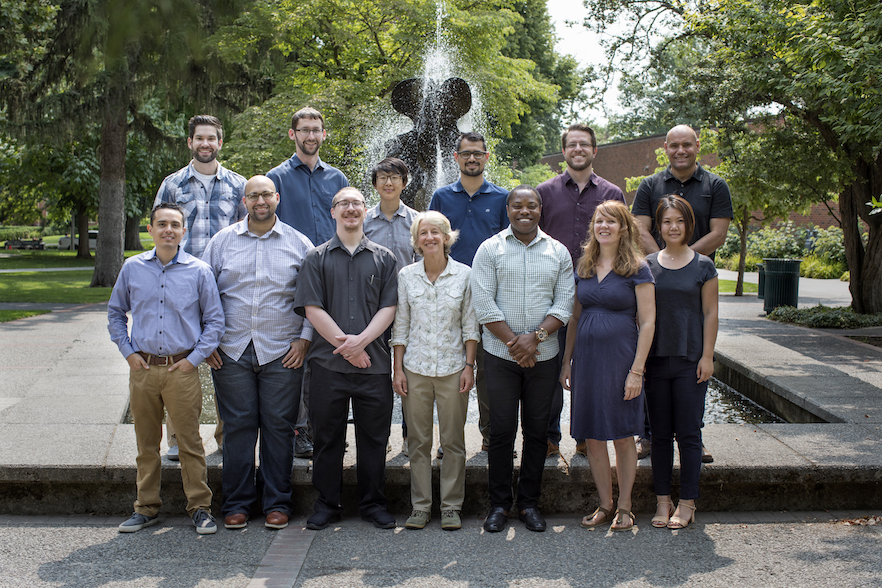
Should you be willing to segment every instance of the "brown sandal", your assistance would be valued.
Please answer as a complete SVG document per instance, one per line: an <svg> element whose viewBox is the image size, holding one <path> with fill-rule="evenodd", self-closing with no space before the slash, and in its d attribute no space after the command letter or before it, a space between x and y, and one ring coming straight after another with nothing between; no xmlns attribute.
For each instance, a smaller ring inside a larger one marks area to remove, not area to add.
<svg viewBox="0 0 882 588"><path fill-rule="evenodd" d="M613 515L613 511L606 509L602 507L598 507L592 514L583 518L580 524L583 528L591 529L592 530L609 522ZM599 513L603 513L603 518L599 521L594 523L586 522L593 520Z"/></svg>
<svg viewBox="0 0 882 588"><path fill-rule="evenodd" d="M616 515L611 526L610 525L610 530L616 532L629 531L634 527L635 519L633 513L627 510L619 507L616 511ZM620 520L620 515L626 515L630 517L630 524L626 527L615 527L616 522Z"/></svg>

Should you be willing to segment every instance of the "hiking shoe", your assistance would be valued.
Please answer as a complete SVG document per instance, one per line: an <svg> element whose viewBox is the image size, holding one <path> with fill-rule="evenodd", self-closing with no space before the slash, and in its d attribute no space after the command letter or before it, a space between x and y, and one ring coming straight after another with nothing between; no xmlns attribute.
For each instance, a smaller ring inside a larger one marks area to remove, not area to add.
<svg viewBox="0 0 882 588"><path fill-rule="evenodd" d="M169 447L166 456L169 460L174 461L179 461L180 457L179 456L179 447L176 445Z"/></svg>
<svg viewBox="0 0 882 588"><path fill-rule="evenodd" d="M650 456L651 452L651 443L650 439L643 437L638 437L636 444L636 448L638 456L638 460L641 460L645 458Z"/></svg>
<svg viewBox="0 0 882 588"><path fill-rule="evenodd" d="M560 454L559 446L548 439L547 444L547 449L546 458L553 456L559 456Z"/></svg>
<svg viewBox="0 0 882 588"><path fill-rule="evenodd" d="M120 524L118 528L119 532L124 533L136 532L143 528L157 524L159 521L158 515L151 517L135 512L129 519Z"/></svg>
<svg viewBox="0 0 882 588"><path fill-rule="evenodd" d="M312 441L308 436L303 429L298 429L295 437L294 446L294 456L298 458L309 458L313 457L314 451L314 446Z"/></svg>
<svg viewBox="0 0 882 588"><path fill-rule="evenodd" d="M442 512L441 527L444 530L456 530L461 529L462 524L461 521L460 512L456 510L446 510Z"/></svg>
<svg viewBox="0 0 882 588"><path fill-rule="evenodd" d="M587 458L588 456L587 441L584 440L576 444L575 452L576 456L580 454Z"/></svg>
<svg viewBox="0 0 882 588"><path fill-rule="evenodd" d="M198 534L202 535L207 534L216 534L217 528L214 517L208 512L202 509L197 509L193 515L192 518L194 525Z"/></svg>
<svg viewBox="0 0 882 588"><path fill-rule="evenodd" d="M404 438L402 444L402 448L401 452L404 456L408 456L409 458L409 451L407 438Z"/></svg>
<svg viewBox="0 0 882 588"><path fill-rule="evenodd" d="M430 513L424 511L414 510L405 523L405 528L410 529L423 529L428 523L430 519Z"/></svg>

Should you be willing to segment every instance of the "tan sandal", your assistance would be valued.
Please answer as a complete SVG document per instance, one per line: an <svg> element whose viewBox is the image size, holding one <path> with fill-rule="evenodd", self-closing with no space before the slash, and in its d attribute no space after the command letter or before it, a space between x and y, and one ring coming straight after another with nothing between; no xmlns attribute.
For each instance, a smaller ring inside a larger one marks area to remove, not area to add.
<svg viewBox="0 0 882 588"><path fill-rule="evenodd" d="M580 523L581 527L593 530L598 527L608 523L613 515L613 511L606 509L602 507L598 507L591 515L584 517ZM593 523L587 522L594 519L599 513L603 513L603 518L597 522Z"/></svg>
<svg viewBox="0 0 882 588"><path fill-rule="evenodd" d="M627 531L631 530L634 526L635 520L633 513L627 510L619 507L616 511L616 515L611 526L610 525L610 530L616 532ZM616 527L615 525L620 519L620 515L626 515L630 517L630 525L623 527Z"/></svg>
<svg viewBox="0 0 882 588"><path fill-rule="evenodd" d="M674 509L672 501L659 501L656 506L667 505L668 507L668 514L665 516L661 516L657 515L652 518L651 521L652 526L656 528L666 528Z"/></svg>
<svg viewBox="0 0 882 588"><path fill-rule="evenodd" d="M696 507L695 506L683 503L678 503L678 507L686 507L691 509L690 517L686 519L676 516L671 516L670 520L667 525L667 528L675 530L687 528L689 524L695 520Z"/></svg>

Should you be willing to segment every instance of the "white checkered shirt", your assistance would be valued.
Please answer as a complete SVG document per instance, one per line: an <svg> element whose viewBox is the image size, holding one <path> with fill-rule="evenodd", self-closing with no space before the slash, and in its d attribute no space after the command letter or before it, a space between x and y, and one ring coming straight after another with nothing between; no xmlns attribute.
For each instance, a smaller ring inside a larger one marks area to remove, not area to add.
<svg viewBox="0 0 882 588"><path fill-rule="evenodd" d="M294 312L294 297L297 278L304 258L313 245L303 234L278 220L270 231L259 237L248 232L247 218L219 232L210 242L203 256L215 275L226 319L226 329L219 346L233 360L238 360L251 340L253 341L259 364L264 365L286 354L292 342L300 338L312 340L313 330L310 323Z"/></svg>
<svg viewBox="0 0 882 588"><path fill-rule="evenodd" d="M505 321L514 333L518 335L536 331L546 316L552 316L567 324L572 313L575 291L572 260L566 247L539 229L536 237L527 246L518 240L509 227L481 243L472 264L471 285L473 303L478 321L482 325L493 322ZM505 360L514 361L505 342L499 340L489 330L483 329L483 344L485 351ZM560 350L556 332L540 344L537 362L553 359Z"/></svg>

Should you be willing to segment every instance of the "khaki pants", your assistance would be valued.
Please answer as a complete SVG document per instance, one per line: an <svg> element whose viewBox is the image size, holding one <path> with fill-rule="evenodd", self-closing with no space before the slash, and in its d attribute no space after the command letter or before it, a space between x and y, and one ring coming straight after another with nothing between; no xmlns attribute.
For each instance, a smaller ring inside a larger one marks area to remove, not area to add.
<svg viewBox="0 0 882 588"><path fill-rule="evenodd" d="M213 399L217 416L217 423L214 435L218 448L222 448L223 442L223 422L221 419L217 404L217 397L216 392L213 395ZM166 417L166 427L167 441L169 448L177 445L175 429L171 417ZM210 375L211 368L206 362L201 362L197 371L202 373L206 376Z"/></svg>
<svg viewBox="0 0 882 588"><path fill-rule="evenodd" d="M187 500L187 512L191 515L200 508L210 512L212 494L207 483L207 471L202 440L199 433L199 420L202 402L201 388L197 371L187 374L179 370L169 372L165 366L151 366L150 368L130 372L130 405L134 421L138 451L137 464L137 498L134 504L134 511L149 517L157 515L160 508L161 460L159 450L162 432L163 406L167 409L170 416L176 422L183 487Z"/></svg>
<svg viewBox="0 0 882 588"><path fill-rule="evenodd" d="M430 513L432 504L432 476L431 453L433 433L433 407L437 403L440 443L444 450L444 458L441 464L440 486L441 510L461 510L464 499L465 465L465 447L464 426L467 414L469 397L468 393L459 394L460 373L442 377L427 377L416 374L404 368L409 393L402 400L403 408L408 426L408 447L411 466L411 485L412 509Z"/></svg>

